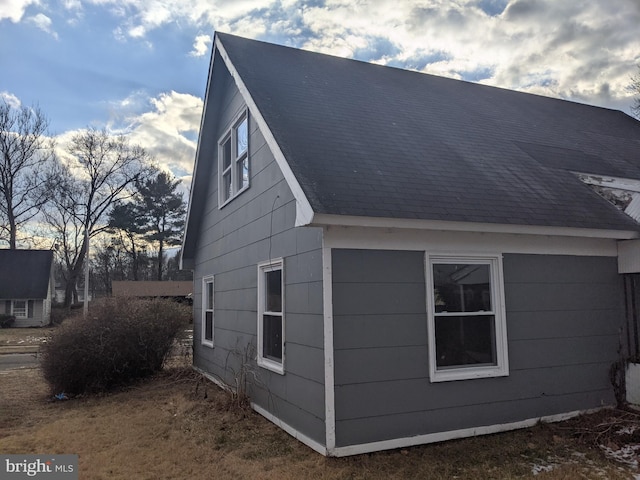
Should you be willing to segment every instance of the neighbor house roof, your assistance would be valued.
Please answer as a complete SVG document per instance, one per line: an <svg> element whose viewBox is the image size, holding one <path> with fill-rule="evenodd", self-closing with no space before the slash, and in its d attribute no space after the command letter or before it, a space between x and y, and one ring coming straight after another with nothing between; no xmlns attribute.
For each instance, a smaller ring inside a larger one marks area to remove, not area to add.
<svg viewBox="0 0 640 480"><path fill-rule="evenodd" d="M319 215L484 223L497 224L637 231L639 225L581 182L574 172L640 179L640 123L623 112L295 49L247 39L217 32L207 95L212 95L217 70L229 71L266 137L272 136L298 187L312 212L310 222ZM198 198L208 186L195 178L191 199ZM213 108L203 115L215 115Z"/></svg>
<svg viewBox="0 0 640 480"><path fill-rule="evenodd" d="M193 289L193 281L112 281L112 296L119 296L148 297L185 297L192 293Z"/></svg>
<svg viewBox="0 0 640 480"><path fill-rule="evenodd" d="M53 251L47 250L10 250L2 249L0 253L0 299L40 299L47 298L53 259Z"/></svg>

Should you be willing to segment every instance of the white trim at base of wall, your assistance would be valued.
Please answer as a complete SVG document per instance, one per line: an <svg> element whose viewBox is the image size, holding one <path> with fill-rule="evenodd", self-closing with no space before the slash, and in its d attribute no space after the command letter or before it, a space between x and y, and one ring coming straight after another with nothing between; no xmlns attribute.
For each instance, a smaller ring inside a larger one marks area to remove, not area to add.
<svg viewBox="0 0 640 480"><path fill-rule="evenodd" d="M327 456L327 450L325 446L300 432L263 408L252 402L250 402L252 409L285 431L296 439L322 455ZM230 386L225 384L219 379L196 366L192 365L193 370L199 373L225 391L231 391Z"/></svg>
<svg viewBox="0 0 640 480"><path fill-rule="evenodd" d="M221 380L207 372L196 366L192 364L192 369L202 375L209 380L215 384L223 390L231 392L232 388L228 385L222 382Z"/></svg>
<svg viewBox="0 0 640 480"><path fill-rule="evenodd" d="M258 413L285 431L296 439L322 455L333 457L342 457L415 446L452 440L504 432L531 427L539 423L553 423L567 420L582 414L588 414L611 408L613 406L606 406L590 409L580 410L559 414L533 418L511 423L485 426L415 436L341 447L328 448L300 432L263 408L251 402L251 407ZM194 365L192 368L223 389L229 391L229 387L213 376Z"/></svg>
<svg viewBox="0 0 640 480"><path fill-rule="evenodd" d="M560 422L574 417L583 414L593 413L604 409L613 408L608 406L592 409L575 411L562 414L553 415L529 419L512 423L493 425L428 434L357 445L353 445L342 447L337 447L328 453L329 456L340 457L415 446L451 440L510 431L535 426L538 422L549 423Z"/></svg>
<svg viewBox="0 0 640 480"><path fill-rule="evenodd" d="M282 429L296 439L322 455L327 455L327 450L324 445L303 434L291 426L281 420L263 408L251 402L251 407L258 413Z"/></svg>

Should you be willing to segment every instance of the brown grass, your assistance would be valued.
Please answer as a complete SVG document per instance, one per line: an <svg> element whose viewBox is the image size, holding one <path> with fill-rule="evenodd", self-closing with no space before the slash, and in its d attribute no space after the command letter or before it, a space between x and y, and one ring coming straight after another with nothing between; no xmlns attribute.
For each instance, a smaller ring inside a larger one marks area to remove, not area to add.
<svg viewBox="0 0 640 480"><path fill-rule="evenodd" d="M25 369L0 372L0 452L12 454L39 453L56 454L71 453L79 455L80 478L85 479L318 479L495 479L530 478L542 479L630 479L638 470L605 457L598 445L640 439L615 437L622 426L640 426L638 416L628 412L606 411L559 424L543 424L525 430L346 458L325 458L298 442L254 412L231 406L229 396L188 367L189 357L176 357L167 369L150 379L112 394L77 398L67 401L52 401L38 369ZM540 474L534 475L533 468L540 466Z"/></svg>
<svg viewBox="0 0 640 480"><path fill-rule="evenodd" d="M31 345L40 345L46 337L50 336L55 329L54 327L33 327L31 328L14 328L0 329L0 346Z"/></svg>

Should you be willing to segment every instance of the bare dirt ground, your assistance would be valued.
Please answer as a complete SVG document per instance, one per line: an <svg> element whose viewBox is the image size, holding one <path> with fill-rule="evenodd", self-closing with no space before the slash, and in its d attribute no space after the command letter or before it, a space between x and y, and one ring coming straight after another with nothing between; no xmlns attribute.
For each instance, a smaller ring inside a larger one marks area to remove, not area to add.
<svg viewBox="0 0 640 480"><path fill-rule="evenodd" d="M640 416L632 412L608 410L556 424L542 424L529 429L399 450L337 459L321 457L254 412L233 405L228 394L190 369L188 355L173 357L170 366L157 376L131 387L106 395L82 397L64 401L54 400L37 368L7 371L0 374L0 453L15 453L79 454L80 478L85 479L352 479L500 479L523 478L558 479L640 479L637 453L640 449ZM0 345L4 334L0 329Z"/></svg>

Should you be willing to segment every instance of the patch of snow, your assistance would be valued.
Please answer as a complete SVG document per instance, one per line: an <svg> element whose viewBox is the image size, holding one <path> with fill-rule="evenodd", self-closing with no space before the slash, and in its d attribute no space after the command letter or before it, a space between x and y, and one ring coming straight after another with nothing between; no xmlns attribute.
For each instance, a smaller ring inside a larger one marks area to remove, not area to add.
<svg viewBox="0 0 640 480"><path fill-rule="evenodd" d="M534 464L531 471L534 476L544 472L551 472L555 467L556 466L552 464L548 465L544 465Z"/></svg>
<svg viewBox="0 0 640 480"><path fill-rule="evenodd" d="M606 445L600 445L600 447L608 458L610 458L619 462L630 466L634 468L638 468L638 452L640 449L640 444L631 444L629 445L625 445L616 449Z"/></svg>
<svg viewBox="0 0 640 480"><path fill-rule="evenodd" d="M627 434L628 435L632 434L637 430L637 426L633 425L634 426L627 426L623 427L617 431L614 433L618 435L623 435Z"/></svg>

